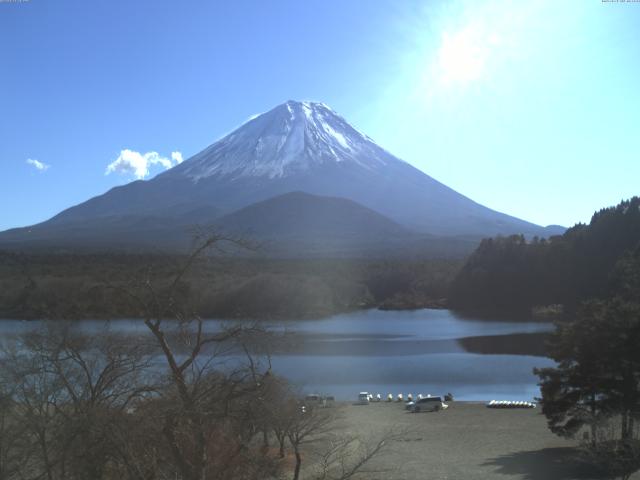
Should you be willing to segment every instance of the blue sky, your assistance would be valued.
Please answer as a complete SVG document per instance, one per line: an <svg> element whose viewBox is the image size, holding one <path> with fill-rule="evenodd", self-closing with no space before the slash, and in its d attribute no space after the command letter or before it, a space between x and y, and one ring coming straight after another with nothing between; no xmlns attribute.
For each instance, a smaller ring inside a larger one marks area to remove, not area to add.
<svg viewBox="0 0 640 480"><path fill-rule="evenodd" d="M186 159L254 115L289 99L324 101L386 149L458 191L487 206L541 224L587 222L593 211L640 193L640 3L593 0L523 2L490 0L430 1L237 1L229 2L20 0L0 3L0 230L40 222L68 207L133 179L135 174L105 173L123 150L158 153L148 174L158 174L177 151Z"/></svg>

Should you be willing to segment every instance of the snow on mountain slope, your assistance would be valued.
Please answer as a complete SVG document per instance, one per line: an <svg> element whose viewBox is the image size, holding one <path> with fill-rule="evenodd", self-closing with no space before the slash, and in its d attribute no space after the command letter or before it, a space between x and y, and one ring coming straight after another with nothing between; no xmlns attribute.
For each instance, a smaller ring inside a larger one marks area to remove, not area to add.
<svg viewBox="0 0 640 480"><path fill-rule="evenodd" d="M256 177L278 178L290 176L328 163L351 162L365 169L374 170L384 166L390 161L401 161L386 153L369 138L353 128L342 118L322 103L289 101L266 113L258 116L196 155L182 165L173 169L169 175L183 175L196 181L213 176L222 176L232 179L249 176Z"/></svg>

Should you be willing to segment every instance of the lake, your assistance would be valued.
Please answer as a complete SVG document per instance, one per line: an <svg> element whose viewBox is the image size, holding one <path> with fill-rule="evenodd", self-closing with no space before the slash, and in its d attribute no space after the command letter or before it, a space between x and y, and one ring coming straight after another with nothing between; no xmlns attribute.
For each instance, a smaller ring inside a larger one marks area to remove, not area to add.
<svg viewBox="0 0 640 480"><path fill-rule="evenodd" d="M322 319L279 322L266 322L269 328L276 331L293 332L299 340L285 351L276 352L272 359L273 370L300 387L302 391L332 395L341 400L355 399L360 390L384 395L403 393L441 395L450 392L459 400L488 400L493 399L530 400L539 395L536 376L531 372L534 367L552 366L554 362L547 358L529 355L480 354L466 351L459 338L546 332L553 330L550 323L490 321L461 317L448 310L423 309L414 311L391 311L367 310L337 315ZM6 336L34 329L41 322L0 321L0 336ZM109 323L112 330L129 334L144 333L147 329L140 320L114 320ZM87 333L99 334L104 328L104 321L85 320L77 322L77 328ZM215 320L207 320L207 329L217 329L222 322Z"/></svg>

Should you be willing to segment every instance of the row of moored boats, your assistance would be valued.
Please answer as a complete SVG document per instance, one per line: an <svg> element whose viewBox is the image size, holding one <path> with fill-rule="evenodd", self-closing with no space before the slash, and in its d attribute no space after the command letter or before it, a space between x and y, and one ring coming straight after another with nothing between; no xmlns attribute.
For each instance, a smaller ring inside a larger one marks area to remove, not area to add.
<svg viewBox="0 0 640 480"><path fill-rule="evenodd" d="M536 404L532 402L522 401L516 401L496 400L492 400L485 405L489 408L501 409L514 408L536 408Z"/></svg>
<svg viewBox="0 0 640 480"><path fill-rule="evenodd" d="M373 394L366 392L360 392L359 396L359 400L363 400L365 399L369 402L379 402L383 401L390 402L412 402L412 401L424 398L431 398L431 395L427 395L419 394L415 397L410 393L405 396L401 392L395 396L390 393L383 399L383 396L380 394Z"/></svg>

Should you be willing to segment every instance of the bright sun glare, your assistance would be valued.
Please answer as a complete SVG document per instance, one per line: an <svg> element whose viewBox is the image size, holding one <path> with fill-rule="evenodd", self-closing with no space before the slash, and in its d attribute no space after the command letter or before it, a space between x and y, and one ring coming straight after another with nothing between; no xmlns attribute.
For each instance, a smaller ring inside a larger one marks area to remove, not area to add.
<svg viewBox="0 0 640 480"><path fill-rule="evenodd" d="M492 49L500 42L497 34L487 34L476 29L468 28L452 33L445 32L442 36L442 40L437 59L437 66L440 78L445 84L462 83L468 83L478 79L483 75L487 61Z"/></svg>
<svg viewBox="0 0 640 480"><path fill-rule="evenodd" d="M437 37L429 40L423 52L427 60L423 65L423 85L433 89L435 83L445 87L464 86L492 77L497 74L496 70L504 66L505 60L520 56L519 47L529 36L529 25L537 16L537 7L524 2L510 2L496 1L476 2L470 0L460 4L464 7L454 14L449 11L439 19L434 21L434 30L441 32Z"/></svg>

